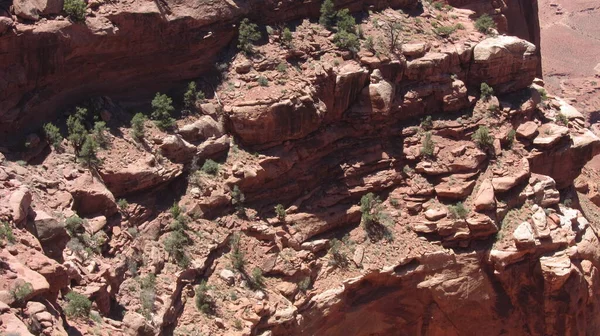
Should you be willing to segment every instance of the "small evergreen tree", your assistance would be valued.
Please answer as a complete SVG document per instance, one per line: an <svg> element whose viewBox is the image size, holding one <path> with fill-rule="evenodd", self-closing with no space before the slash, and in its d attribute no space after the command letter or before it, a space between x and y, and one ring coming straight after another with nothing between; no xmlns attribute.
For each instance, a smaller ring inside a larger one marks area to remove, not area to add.
<svg viewBox="0 0 600 336"><path fill-rule="evenodd" d="M239 233L234 233L230 241L231 252L230 257L231 263L233 268L239 271L243 271L245 264L245 254L241 249L240 240L241 238Z"/></svg>
<svg viewBox="0 0 600 336"><path fill-rule="evenodd" d="M172 103L172 99L165 94L157 93L151 104L152 104L153 111L151 116L155 121L158 128L164 131L171 128L175 125L175 119L171 118L171 114L174 110Z"/></svg>
<svg viewBox="0 0 600 336"><path fill-rule="evenodd" d="M472 136L472 140L481 148L484 149L492 147L493 145L494 138L492 136L489 132L489 128L485 126L480 126L477 130Z"/></svg>
<svg viewBox="0 0 600 336"><path fill-rule="evenodd" d="M210 289L205 280L202 280L199 285L195 289L195 304L197 309L201 312L207 314L211 312L213 303L211 298L208 294L208 290Z"/></svg>
<svg viewBox="0 0 600 336"><path fill-rule="evenodd" d="M89 169L96 169L101 163L100 159L97 156L98 145L94 139L91 135L87 135L81 148L78 154L78 157L85 166Z"/></svg>
<svg viewBox="0 0 600 336"><path fill-rule="evenodd" d="M357 35L353 33L341 30L336 33L334 37L334 41L335 45L339 48L348 50L352 52L357 52L360 48L360 42Z"/></svg>
<svg viewBox="0 0 600 336"><path fill-rule="evenodd" d="M432 141L432 136L431 132L426 132L425 135L422 146L421 151L421 155L427 156L428 157L432 157L434 153L435 148L435 144L433 140Z"/></svg>
<svg viewBox="0 0 600 336"><path fill-rule="evenodd" d="M485 100L487 101L488 100L494 95L494 91L492 87L487 84L488 83L483 82L480 87L481 97Z"/></svg>
<svg viewBox="0 0 600 336"><path fill-rule="evenodd" d="M285 207L281 204L277 204L275 207L275 212L279 221L284 222L285 222L286 216L286 211Z"/></svg>
<svg viewBox="0 0 600 336"><path fill-rule="evenodd" d="M204 92L200 91L197 90L197 84L193 81L188 84L188 86L187 90L184 94L184 103L185 107L189 110L193 109L198 101L202 101L206 99L205 98Z"/></svg>
<svg viewBox="0 0 600 336"><path fill-rule="evenodd" d="M292 48L293 46L293 42L292 44L293 37L292 33L288 27L285 27L282 34L281 38L281 42L284 46L288 48Z"/></svg>
<svg viewBox="0 0 600 336"><path fill-rule="evenodd" d="M244 204L245 198L245 196L236 184L235 184L231 193L231 198L232 198L231 202L239 216L244 216L245 212Z"/></svg>
<svg viewBox="0 0 600 336"><path fill-rule="evenodd" d="M256 24L252 23L245 17L241 22L239 28L238 44L237 46L240 50L246 54L251 54L253 51L254 42L258 41L261 37L261 33L257 30L258 26Z"/></svg>
<svg viewBox="0 0 600 336"><path fill-rule="evenodd" d="M72 20L76 22L84 22L85 20L87 4L82 0L65 0L63 5L63 9Z"/></svg>
<svg viewBox="0 0 600 336"><path fill-rule="evenodd" d="M478 31L484 34L488 34L489 33L491 29L497 29L496 24L492 18L492 17L487 14L484 14L478 18L475 23L475 26Z"/></svg>
<svg viewBox="0 0 600 336"><path fill-rule="evenodd" d="M108 144L109 140L106 134L107 130L105 121L96 121L94 125L93 132L94 138L96 142L100 147L105 148Z"/></svg>
<svg viewBox="0 0 600 336"><path fill-rule="evenodd" d="M321 17L320 15L319 23L325 27L325 28L330 29L332 28L334 23L335 23L335 19L336 15L335 6L332 0L325 0L322 5L320 9Z"/></svg>
<svg viewBox="0 0 600 336"><path fill-rule="evenodd" d="M141 113L136 113L133 117L131 121L132 131L132 136L135 140L140 141L145 137L145 134L144 123L146 119L145 115Z"/></svg>
<svg viewBox="0 0 600 336"><path fill-rule="evenodd" d="M78 153L84 142L86 138L87 131L84 125L85 119L87 115L87 109L79 107L77 107L76 112L68 117L67 122L68 133L69 133L68 139L74 147L76 154Z"/></svg>
<svg viewBox="0 0 600 336"><path fill-rule="evenodd" d="M44 132L48 141L56 151L60 149L63 138L58 127L57 127L51 123L48 123L44 125Z"/></svg>
<svg viewBox="0 0 600 336"><path fill-rule="evenodd" d="M337 18L337 22L336 20L338 32L339 31L343 30L348 32L355 33L356 31L356 22L353 16L351 15L350 14L349 9L345 8L337 12L336 16Z"/></svg>
<svg viewBox="0 0 600 336"><path fill-rule="evenodd" d="M87 318L90 313L92 304L90 300L85 296L76 292L72 291L66 294L67 306L63 309L68 317L74 317Z"/></svg>

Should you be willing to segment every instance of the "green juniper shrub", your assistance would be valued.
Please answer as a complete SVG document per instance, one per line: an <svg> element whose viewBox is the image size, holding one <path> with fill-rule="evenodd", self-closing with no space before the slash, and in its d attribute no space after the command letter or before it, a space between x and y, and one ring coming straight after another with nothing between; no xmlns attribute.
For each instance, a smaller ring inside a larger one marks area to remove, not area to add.
<svg viewBox="0 0 600 336"><path fill-rule="evenodd" d="M76 155L78 153L85 140L87 135L87 131L84 125L85 119L87 115L87 109L79 107L77 107L76 112L68 117L67 122L68 134L68 139L74 147Z"/></svg>
<svg viewBox="0 0 600 336"><path fill-rule="evenodd" d="M49 143L55 150L59 150L61 147L61 145L63 138L58 127L51 123L46 123L43 127L46 138L47 139Z"/></svg>
<svg viewBox="0 0 600 336"><path fill-rule="evenodd" d="M259 76L261 77L258 77L257 81L259 85L265 87L269 86L269 82L267 78L263 76Z"/></svg>
<svg viewBox="0 0 600 336"><path fill-rule="evenodd" d="M144 125L146 118L144 114L140 113L136 113L131 120L132 133L132 137L137 141L141 141L145 136L145 132Z"/></svg>
<svg viewBox="0 0 600 336"><path fill-rule="evenodd" d="M10 243L14 243L15 239L11 225L7 222L2 221L1 223L0 221L0 240L5 240L9 242Z"/></svg>
<svg viewBox="0 0 600 336"><path fill-rule="evenodd" d="M213 302L207 291L211 290L205 280L202 280L199 285L195 289L195 303L197 310L205 314L210 314L212 311Z"/></svg>
<svg viewBox="0 0 600 336"><path fill-rule="evenodd" d="M153 111L151 115L152 119L154 119L157 126L161 130L166 130L172 128L175 124L175 119L170 115L174 110L172 103L172 99L165 94L157 93L151 103Z"/></svg>
<svg viewBox="0 0 600 336"><path fill-rule="evenodd" d="M335 6L332 0L324 0L324 1L321 6L320 10L320 14L319 23L325 27L325 28L330 29L332 28L335 22L336 14Z"/></svg>
<svg viewBox="0 0 600 336"><path fill-rule="evenodd" d="M207 174L215 176L218 174L220 167L218 163L211 159L207 159L201 168L201 171Z"/></svg>
<svg viewBox="0 0 600 336"><path fill-rule="evenodd" d="M421 155L428 157L433 157L435 148L435 144L433 140L432 141L432 136L431 132L426 132L423 141L421 151Z"/></svg>
<svg viewBox="0 0 600 336"><path fill-rule="evenodd" d="M423 130L430 130L433 126L433 124L432 117L429 115L422 120L420 125Z"/></svg>
<svg viewBox="0 0 600 336"><path fill-rule="evenodd" d="M237 46L240 50L246 54L252 54L253 52L254 43L260 39L262 34L257 30L258 26L255 24L250 22L249 19L245 18L241 22L239 28L238 44Z"/></svg>
<svg viewBox="0 0 600 336"><path fill-rule="evenodd" d="M139 279L141 291L140 292L140 301L142 306L141 311L142 315L148 320L151 320L151 315L154 311L154 303L156 295L155 294L156 278L155 274L149 274L145 277Z"/></svg>
<svg viewBox="0 0 600 336"><path fill-rule="evenodd" d="M261 269L257 267L255 267L252 271L250 284L252 288L257 289L261 289L265 287L264 278L264 277L263 273Z"/></svg>
<svg viewBox="0 0 600 336"><path fill-rule="evenodd" d="M567 127L569 120L566 115L562 113L558 113L556 116L556 119L557 123L561 124Z"/></svg>
<svg viewBox="0 0 600 336"><path fill-rule="evenodd" d="M492 29L496 29L496 25L492 17L487 14L484 14L478 18L475 23L475 28L480 32L484 34L488 34L491 30Z"/></svg>
<svg viewBox="0 0 600 336"><path fill-rule="evenodd" d="M23 282L18 284L13 288L9 291L14 300L15 301L19 303L24 303L25 299L33 293L33 287L31 283L27 282Z"/></svg>
<svg viewBox="0 0 600 336"><path fill-rule="evenodd" d="M63 9L71 19L76 22L84 22L85 20L87 4L82 0L65 0L63 5Z"/></svg>
<svg viewBox="0 0 600 336"><path fill-rule="evenodd" d="M185 251L185 247L190 244L189 239L183 230L176 230L171 232L165 240L164 244L165 250L176 262L180 267L185 268L189 265L190 260Z"/></svg>
<svg viewBox="0 0 600 336"><path fill-rule="evenodd" d="M342 242L337 239L332 239L330 242L330 247L328 251L332 258L329 261L329 265L334 267L345 268L348 264L347 256L341 250Z"/></svg>
<svg viewBox="0 0 600 336"><path fill-rule="evenodd" d="M492 147L494 139L492 135L490 134L489 129L488 127L484 126L480 126L477 130L472 136L472 140L482 149L484 149Z"/></svg>
<svg viewBox="0 0 600 336"><path fill-rule="evenodd" d="M337 21L336 19L336 24L338 31L345 31L353 33L357 32L356 31L356 22L353 16L350 14L349 9L345 8L340 10L336 13Z"/></svg>
<svg viewBox="0 0 600 336"><path fill-rule="evenodd" d="M454 26L442 26L435 28L435 30L436 34L440 36L445 37L449 36L456 31L457 28Z"/></svg>
<svg viewBox="0 0 600 336"><path fill-rule="evenodd" d="M334 43L338 48L348 50L352 52L357 52L360 48L360 42L358 36L354 33L343 30L340 30L335 34L334 39Z"/></svg>
<svg viewBox="0 0 600 336"><path fill-rule="evenodd" d="M376 53L374 41L372 37L370 36L368 36L363 43L363 48L373 53Z"/></svg>
<svg viewBox="0 0 600 336"><path fill-rule="evenodd" d="M311 284L311 279L309 275L298 282L298 287L300 291L304 293L310 288Z"/></svg>
<svg viewBox="0 0 600 336"><path fill-rule="evenodd" d="M87 135L83 144L77 156L85 166L89 169L95 169L99 167L102 161L97 157L98 146L95 141L93 136Z"/></svg>
<svg viewBox="0 0 600 336"><path fill-rule="evenodd" d="M66 294L67 305L63 308L67 316L77 318L87 318L90 313L92 304L90 300L85 296L74 291L70 291L70 292Z"/></svg>
<svg viewBox="0 0 600 336"><path fill-rule="evenodd" d="M292 33L288 27L285 27L282 34L281 39L281 44L287 48L292 48L293 46L293 37Z"/></svg>
<svg viewBox="0 0 600 336"><path fill-rule="evenodd" d="M462 202L459 202L454 205L449 205L448 208L449 213L451 218L456 219L464 219L467 217L469 210L464 206Z"/></svg>
<svg viewBox="0 0 600 336"><path fill-rule="evenodd" d="M231 192L231 197L232 201L231 202L234 207L235 208L238 215L239 216L245 216L245 207L244 209L245 196L242 191L241 191L237 185L234 185L234 186Z"/></svg>
<svg viewBox="0 0 600 336"><path fill-rule="evenodd" d="M72 237L76 236L82 229L83 228L84 220L82 219L77 215L73 215L65 220L65 228L70 235Z"/></svg>
<svg viewBox="0 0 600 336"><path fill-rule="evenodd" d="M276 69L277 69L278 72L282 73L286 73L287 71L287 67L286 63L281 62L281 63L278 64Z"/></svg>
<svg viewBox="0 0 600 336"><path fill-rule="evenodd" d="M182 214L182 210L178 203L177 204L176 200L170 208L169 211L174 219L175 219L179 218Z"/></svg>
<svg viewBox="0 0 600 336"><path fill-rule="evenodd" d="M482 82L480 88L481 97L485 100L487 101L488 100L494 95L494 91L492 87L487 84L488 83Z"/></svg>
<svg viewBox="0 0 600 336"><path fill-rule="evenodd" d="M286 211L285 207L281 204L277 204L275 207L275 212L277 217L281 222L285 222L286 216Z"/></svg>
<svg viewBox="0 0 600 336"><path fill-rule="evenodd" d="M515 138L516 136L516 130L512 128L511 128L507 135L507 139L508 147L511 148L513 147Z"/></svg>
<svg viewBox="0 0 600 336"><path fill-rule="evenodd" d="M122 212L126 211L129 205L129 204L127 200L123 198L122 198L117 201L117 204L119 208Z"/></svg>
<svg viewBox="0 0 600 336"><path fill-rule="evenodd" d="M241 248L240 243L241 237L239 233L234 233L231 238L230 243L231 252L230 254L230 258L232 266L235 270L242 271L245 265L245 255Z"/></svg>
<svg viewBox="0 0 600 336"><path fill-rule="evenodd" d="M100 147L105 148L108 144L109 140L106 134L107 130L106 123L103 121L97 121L94 125L93 132L94 138L96 142Z"/></svg>

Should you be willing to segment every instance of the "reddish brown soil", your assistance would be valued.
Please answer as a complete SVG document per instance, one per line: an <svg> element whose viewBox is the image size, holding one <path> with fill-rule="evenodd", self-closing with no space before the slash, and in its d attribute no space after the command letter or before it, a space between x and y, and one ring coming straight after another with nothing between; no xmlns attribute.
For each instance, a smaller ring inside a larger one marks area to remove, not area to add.
<svg viewBox="0 0 600 336"><path fill-rule="evenodd" d="M539 13L541 24L541 45L543 57L543 72L547 88L551 93L564 96L571 99L576 106L589 117L591 124L599 120L600 104L600 26L600 2L593 0L539 0Z"/></svg>

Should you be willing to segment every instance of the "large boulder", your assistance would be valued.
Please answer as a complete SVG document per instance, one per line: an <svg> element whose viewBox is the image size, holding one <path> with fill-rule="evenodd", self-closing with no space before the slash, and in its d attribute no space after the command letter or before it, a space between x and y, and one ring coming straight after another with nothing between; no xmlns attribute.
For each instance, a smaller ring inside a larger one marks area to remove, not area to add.
<svg viewBox="0 0 600 336"><path fill-rule="evenodd" d="M207 115L201 117L193 123L185 125L178 129L178 133L187 141L192 142L206 139L214 137L217 138L223 136L224 132L223 125L209 116Z"/></svg>
<svg viewBox="0 0 600 336"><path fill-rule="evenodd" d="M113 215L118 211L114 196L100 180L90 174L83 174L69 184L68 189L74 199L73 208L80 216L84 216L100 214L107 216Z"/></svg>
<svg viewBox="0 0 600 336"><path fill-rule="evenodd" d="M22 186L15 191L9 196L8 203L10 209L12 213L13 221L16 223L20 223L26 219L27 217L32 200L32 195L28 187Z"/></svg>
<svg viewBox="0 0 600 336"><path fill-rule="evenodd" d="M162 154L170 160L177 163L182 163L187 162L192 160L196 152L196 148L197 147L186 141L179 135L170 135L164 138L160 148Z"/></svg>
<svg viewBox="0 0 600 336"><path fill-rule="evenodd" d="M35 217L33 220L33 226L34 234L38 239L44 250L45 254L54 259L58 260L62 258L62 252L70 239L70 237L64 226L64 223L59 221L52 216L41 210L35 210Z"/></svg>
<svg viewBox="0 0 600 336"><path fill-rule="evenodd" d="M538 61L535 45L529 42L513 36L498 36L485 39L475 46L473 50L473 59L469 73L468 81L470 85L477 86L481 83L484 82L492 86L497 93L503 93L517 90L529 86L535 77L537 69Z"/></svg>
<svg viewBox="0 0 600 336"><path fill-rule="evenodd" d="M218 154L225 152L229 149L230 142L230 138L228 135L224 135L219 138L215 139L209 139L205 141L197 147L197 157L202 160L213 157Z"/></svg>
<svg viewBox="0 0 600 336"><path fill-rule="evenodd" d="M58 14L62 11L63 7L63 0L13 0L13 9L15 14L19 17L26 20L39 20L42 15Z"/></svg>

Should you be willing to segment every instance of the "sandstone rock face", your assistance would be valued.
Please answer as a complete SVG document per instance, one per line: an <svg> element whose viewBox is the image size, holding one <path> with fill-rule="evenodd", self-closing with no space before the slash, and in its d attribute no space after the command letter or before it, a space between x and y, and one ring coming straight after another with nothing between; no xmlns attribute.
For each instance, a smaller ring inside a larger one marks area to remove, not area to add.
<svg viewBox="0 0 600 336"><path fill-rule="evenodd" d="M535 76L537 70L538 62L535 45L531 43L512 36L500 36L487 39L477 44L473 50L473 65L471 69L469 83L478 83L485 82L494 87L496 92L501 93L527 87L531 82Z"/></svg>
<svg viewBox="0 0 600 336"><path fill-rule="evenodd" d="M174 165L149 165L141 162L116 170L112 170L111 167L105 167L100 173L108 189L117 197L143 190L149 189L155 187L172 180L181 174L181 167Z"/></svg>
<svg viewBox="0 0 600 336"><path fill-rule="evenodd" d="M214 65L214 57L236 37L237 30L221 23L226 22L237 22L251 11L261 13L259 23L282 22L303 17L319 17L320 2L299 3L288 1L278 4L254 0L243 8L221 4L212 8L213 4L194 5L182 4L174 7L168 20L163 14L163 9L159 4L151 3L129 10L121 8L110 14L110 21L103 17L91 18L88 27L66 21L44 23L34 29L24 29L25 36L13 34L3 35L0 39L0 49L12 51L1 55L0 64L12 64L0 73L0 78L12 78L10 82L3 82L0 86L0 132L4 135L18 130L33 130L39 127L31 123L30 116L35 115L41 120L50 120L54 110L67 101L79 99L82 95L123 95L124 89L144 83L150 78L156 83L170 84L185 78L196 78ZM353 12L370 5L375 9L382 9L391 6L395 8L415 8L418 0L391 0L385 1L357 0L346 4ZM24 63L23 59L35 59L50 44L61 46L55 57L50 57L41 63L34 62ZM190 45L187 49L168 61L163 57L179 45ZM87 60L100 53L106 55L92 68L86 67ZM124 69L120 71L108 71L96 77L96 69ZM26 103L22 99L27 93L43 89L44 93L29 95ZM60 1L48 0L46 7L54 9ZM78 36L67 43L61 43L64 36ZM25 49L29 57L22 57ZM161 32L161 37L156 35L157 30ZM84 89L81 85L83 82L87 83ZM123 64L131 65L123 68ZM75 55L82 57L69 57Z"/></svg>
<svg viewBox="0 0 600 336"><path fill-rule="evenodd" d="M32 200L32 196L30 191L28 187L23 186L11 194L8 200L8 205L12 213L13 221L16 223L20 223L24 221L27 217Z"/></svg>

